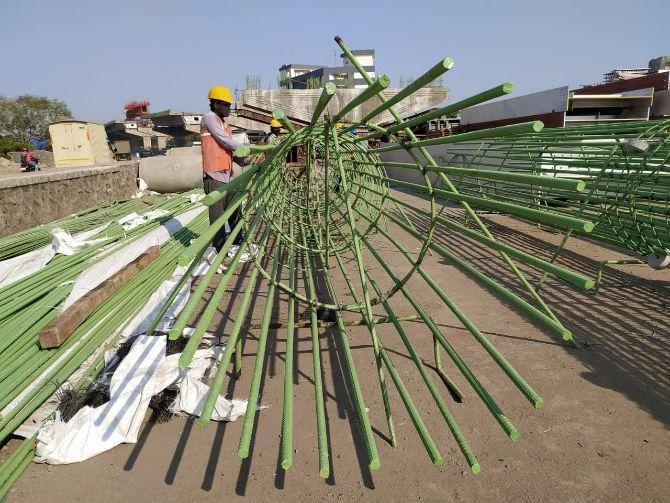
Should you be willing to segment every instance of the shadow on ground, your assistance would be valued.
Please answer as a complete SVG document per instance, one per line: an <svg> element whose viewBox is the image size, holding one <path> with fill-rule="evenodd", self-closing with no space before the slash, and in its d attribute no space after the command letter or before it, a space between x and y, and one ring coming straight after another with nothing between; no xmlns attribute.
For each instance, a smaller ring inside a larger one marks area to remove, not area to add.
<svg viewBox="0 0 670 503"><path fill-rule="evenodd" d="M588 293L550 276L541 290L541 294L554 313L585 347L580 350L567 349L591 370L582 377L599 386L622 393L660 421L670 428L670 372L667 364L670 356L670 282L666 281L643 279L633 274L609 267L604 270L602 286L597 294ZM435 240L514 292L529 300L528 293L497 253L455 232L435 232ZM550 260L557 246L548 240L552 235L523 222L513 221L514 228L489 218L481 217L497 239L533 255ZM600 261L571 250L563 250L557 264L594 278ZM418 213L411 212L407 214L419 230L426 232L428 220ZM532 268L520 267L533 286L537 284L541 274ZM463 223L463 212L449 208L447 215ZM445 264L450 262L441 258Z"/></svg>

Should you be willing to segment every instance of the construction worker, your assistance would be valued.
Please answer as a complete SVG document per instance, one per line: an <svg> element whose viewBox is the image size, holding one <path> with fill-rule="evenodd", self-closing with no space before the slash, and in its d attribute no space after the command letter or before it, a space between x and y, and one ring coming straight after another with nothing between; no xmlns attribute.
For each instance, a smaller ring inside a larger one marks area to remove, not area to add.
<svg viewBox="0 0 670 503"><path fill-rule="evenodd" d="M281 131L282 123L276 119L272 119L270 123L270 132L267 136L266 134L265 143L270 144L278 138Z"/></svg>
<svg viewBox="0 0 670 503"><path fill-rule="evenodd" d="M235 157L234 152L241 144L233 138L231 127L225 122L225 118L229 116L233 98L229 89L224 86L219 85L211 88L208 94L208 98L210 102L210 111L204 114L201 121L201 140L203 167L203 184L205 193L210 193L228 182L234 177L233 162L243 166L249 163L250 157L243 158ZM228 205L235 195L234 191L225 193L221 199L213 205L209 206L209 219L211 225L224 213ZM217 233L213 241L214 246L219 252L227 237L225 224ZM240 213L239 208L228 218L228 226L231 231L238 222ZM243 238L240 232L234 241L236 245Z"/></svg>

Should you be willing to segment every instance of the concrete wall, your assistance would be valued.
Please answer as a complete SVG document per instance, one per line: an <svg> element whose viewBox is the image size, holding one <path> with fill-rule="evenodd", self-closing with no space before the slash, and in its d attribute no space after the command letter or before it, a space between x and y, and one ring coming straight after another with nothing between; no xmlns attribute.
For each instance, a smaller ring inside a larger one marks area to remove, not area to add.
<svg viewBox="0 0 670 503"><path fill-rule="evenodd" d="M0 237L8 235L67 216L93 206L105 204L130 198L137 190L138 162L132 161L104 166L97 166L65 169L55 168L46 172L26 173L18 175L0 175Z"/></svg>
<svg viewBox="0 0 670 503"><path fill-rule="evenodd" d="M242 91L242 96L237 105L241 115L246 111L263 112L269 115L276 108L280 108L284 111L288 118L306 123L310 122L315 107L321 95L322 89L262 90L251 90L247 89ZM419 90L395 105L396 111L402 116L409 116L426 109L436 107L450 99L450 89L442 87L426 88ZM325 113L335 114L353 99L361 93L361 89L345 89L339 88L327 106ZM380 104L380 100L376 97L367 101L345 115L346 121L357 121ZM375 121L382 124L395 121L390 113L386 111L376 116ZM388 99L401 90L388 88L381 93Z"/></svg>

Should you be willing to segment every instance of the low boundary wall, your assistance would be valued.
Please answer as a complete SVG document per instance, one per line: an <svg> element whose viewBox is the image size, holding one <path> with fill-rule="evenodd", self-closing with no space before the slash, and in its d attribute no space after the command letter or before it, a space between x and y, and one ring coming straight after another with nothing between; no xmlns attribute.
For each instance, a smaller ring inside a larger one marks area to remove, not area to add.
<svg viewBox="0 0 670 503"><path fill-rule="evenodd" d="M39 172L5 175L0 176L0 237L8 235L67 216L93 206L107 204L115 201L128 199L137 192L138 161L130 161L111 165L74 168L57 168Z"/></svg>

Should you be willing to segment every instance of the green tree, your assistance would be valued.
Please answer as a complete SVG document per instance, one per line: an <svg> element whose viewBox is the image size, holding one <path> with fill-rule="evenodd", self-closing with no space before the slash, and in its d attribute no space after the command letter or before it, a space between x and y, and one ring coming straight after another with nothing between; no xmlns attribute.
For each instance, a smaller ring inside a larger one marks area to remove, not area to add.
<svg viewBox="0 0 670 503"><path fill-rule="evenodd" d="M22 141L18 141L6 138L0 138L0 157L6 157L9 152L15 151L19 151L24 148L29 149L29 150L33 148L32 144L28 142Z"/></svg>
<svg viewBox="0 0 670 503"><path fill-rule="evenodd" d="M11 99L0 96L0 136L14 140L24 142L34 138L40 138L48 135L48 124L54 121L72 118L72 113L67 105L59 100L41 96L23 95Z"/></svg>

